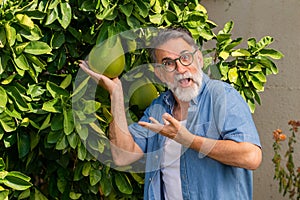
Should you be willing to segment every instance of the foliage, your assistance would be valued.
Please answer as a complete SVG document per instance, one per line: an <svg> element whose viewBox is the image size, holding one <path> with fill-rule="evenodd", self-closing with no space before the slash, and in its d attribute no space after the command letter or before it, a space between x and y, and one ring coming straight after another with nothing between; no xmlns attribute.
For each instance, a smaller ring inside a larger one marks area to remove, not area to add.
<svg viewBox="0 0 300 200"><path fill-rule="evenodd" d="M121 172L112 167L112 161L100 162L98 157L109 158L108 125L111 119L109 96L102 88L97 88L96 97L91 98L91 86L89 78L79 76L80 82L76 85L79 59L85 59L92 47L108 38L120 33L123 39L134 40L142 35L128 35L122 33L128 30L141 28L174 26L187 28L200 46L209 41L216 41L216 48L206 51L206 70L210 70L214 76L232 84L237 87L254 112L255 102L260 103L258 92L263 91L263 86L266 81L266 75L277 72L276 66L271 59L278 59L282 57L281 53L273 49L265 48L274 40L268 36L257 42L253 38L248 39L248 49L236 48L242 41L241 37L232 41L230 32L233 27L233 22L228 22L222 31L216 34L211 30L217 25L209 20L205 8L195 0L191 1L181 0L152 0L148 1L136 0L115 1L101 0L0 0L0 151L7 170L24 174L26 185L30 180L33 186L20 193L8 188L8 198L35 199L140 199L143 193L143 174L129 172ZM126 53L125 73L149 61L147 50L135 48ZM142 34L146 39L150 31ZM126 42L123 48L130 48Z"/></svg>
<svg viewBox="0 0 300 200"><path fill-rule="evenodd" d="M24 194L28 191L26 190L32 186L32 185L30 182L31 178L26 175L21 173L17 171L11 171L9 172L5 170L5 164L2 158L0 158L0 199L4 200L8 200L9 193L12 192L18 193L15 191L25 191L21 194Z"/></svg>
<svg viewBox="0 0 300 200"><path fill-rule="evenodd" d="M294 147L297 141L297 137L296 133L298 132L298 128L300 125L300 121L291 120L288 124L292 127L290 129L291 134L288 138L288 147L285 153L281 151L282 141L285 141L287 136L283 133L281 129L277 129L273 131L273 135L274 141L273 145L274 155L272 160L274 164L275 171L274 178L278 182L279 186L279 192L284 196L289 193L289 199L295 199L300 200L300 167L295 165L294 158Z"/></svg>

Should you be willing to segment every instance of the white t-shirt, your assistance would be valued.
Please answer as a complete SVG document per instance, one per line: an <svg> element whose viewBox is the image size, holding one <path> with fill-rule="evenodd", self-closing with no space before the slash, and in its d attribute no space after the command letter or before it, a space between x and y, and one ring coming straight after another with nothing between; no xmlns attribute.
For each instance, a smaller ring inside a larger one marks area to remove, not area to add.
<svg viewBox="0 0 300 200"><path fill-rule="evenodd" d="M169 138L167 138L165 142L164 149L164 154L161 167L162 167L161 172L162 170L162 177L164 184L164 189L163 187L164 195L166 200L183 200L182 193L180 174L180 160L182 145L173 140ZM186 120L180 122L184 127L186 123Z"/></svg>

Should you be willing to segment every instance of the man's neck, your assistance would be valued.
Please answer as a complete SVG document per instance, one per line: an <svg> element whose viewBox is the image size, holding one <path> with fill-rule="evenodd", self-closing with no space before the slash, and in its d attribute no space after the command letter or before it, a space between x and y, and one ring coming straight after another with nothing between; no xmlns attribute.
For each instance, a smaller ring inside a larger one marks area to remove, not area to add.
<svg viewBox="0 0 300 200"><path fill-rule="evenodd" d="M175 118L176 119L180 121L188 119L187 118L189 104L189 102L179 101L181 100L176 100L175 106L174 107L173 114Z"/></svg>

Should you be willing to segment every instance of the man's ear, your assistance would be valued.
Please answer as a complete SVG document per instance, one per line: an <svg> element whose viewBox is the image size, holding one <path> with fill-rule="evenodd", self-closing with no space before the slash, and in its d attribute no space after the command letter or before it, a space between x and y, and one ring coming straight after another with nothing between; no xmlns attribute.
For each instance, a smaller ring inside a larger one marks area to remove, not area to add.
<svg viewBox="0 0 300 200"><path fill-rule="evenodd" d="M199 50L197 50L197 55L196 53L197 57L195 58L197 58L201 66L201 70L202 69L204 64L203 61L203 56L201 51Z"/></svg>

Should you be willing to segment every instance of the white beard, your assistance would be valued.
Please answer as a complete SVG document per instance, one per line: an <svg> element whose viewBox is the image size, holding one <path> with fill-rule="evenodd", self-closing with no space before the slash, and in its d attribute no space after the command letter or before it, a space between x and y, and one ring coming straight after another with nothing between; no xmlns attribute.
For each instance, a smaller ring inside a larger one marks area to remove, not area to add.
<svg viewBox="0 0 300 200"><path fill-rule="evenodd" d="M202 70L197 70L197 73L193 74L192 74L189 72L186 73L182 75L180 74L175 76L174 79L174 83L170 83L168 82L167 84L170 89L178 99L185 102L189 102L199 94L201 86L202 86L202 80L203 74ZM183 79L184 78L191 78L193 81L194 82L191 87L185 88L180 87L178 84L179 80Z"/></svg>

